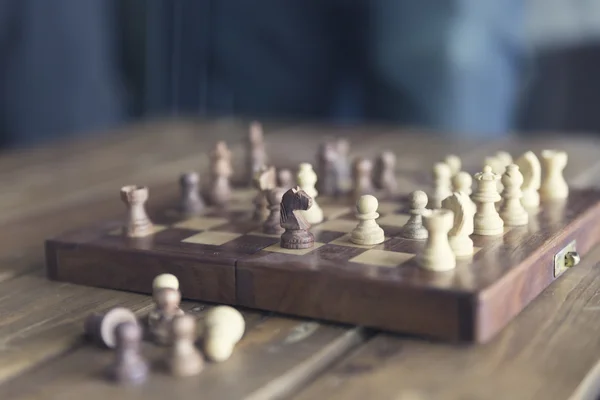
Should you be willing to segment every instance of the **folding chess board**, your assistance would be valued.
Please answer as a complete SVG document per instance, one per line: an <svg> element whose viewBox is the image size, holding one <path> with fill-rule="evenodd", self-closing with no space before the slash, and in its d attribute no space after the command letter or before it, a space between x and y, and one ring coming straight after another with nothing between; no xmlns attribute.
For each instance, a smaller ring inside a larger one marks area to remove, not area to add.
<svg viewBox="0 0 600 400"><path fill-rule="evenodd" d="M418 267L415 258L425 242L396 237L408 217L405 200L380 201L378 222L386 234L386 242L373 246L354 245L347 237L357 223L351 203L328 198L318 198L326 221L311 228L316 242L313 248L301 250L282 249L279 245L279 236L262 234L261 224L251 221L253 190L238 190L227 209L208 209L201 215L185 219L173 208L149 214L155 225L153 233L143 238L131 239L121 235L122 221L110 221L85 229L68 233L46 242L48 276L52 279L91 286L150 293L153 277L166 271L179 277L183 298L234 305L304 317L351 324L451 341L483 342L489 340L542 291L569 268L569 256L576 252L583 257L600 239L600 192L590 190L572 191L567 201L544 203L538 211L531 214L528 226L505 229L504 234L494 237L472 236L476 249L472 258L458 260L456 269L446 272L431 272Z"/></svg>

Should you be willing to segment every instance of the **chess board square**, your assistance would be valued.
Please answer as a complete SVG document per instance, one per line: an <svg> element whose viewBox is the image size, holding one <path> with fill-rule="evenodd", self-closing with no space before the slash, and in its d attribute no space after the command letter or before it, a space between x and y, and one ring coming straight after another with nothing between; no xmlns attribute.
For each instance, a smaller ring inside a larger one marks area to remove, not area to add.
<svg viewBox="0 0 600 400"><path fill-rule="evenodd" d="M267 234L262 232L262 230L253 230L255 231L248 232L247 235L257 236L268 237L276 238L282 236L279 234Z"/></svg>
<svg viewBox="0 0 600 400"><path fill-rule="evenodd" d="M404 226L410 217L408 214L391 214L383 216L375 221L380 225L386 225L391 226L400 227Z"/></svg>
<svg viewBox="0 0 600 400"><path fill-rule="evenodd" d="M339 245L344 246L360 248L366 249L370 249L376 246L380 245L381 244L371 245L361 245L351 242L350 238L350 234L346 234L334 240L329 242L329 244ZM388 240L387 236L384 241Z"/></svg>
<svg viewBox="0 0 600 400"><path fill-rule="evenodd" d="M236 239L243 235L234 233L227 232L209 231L205 231L186 238L181 242L209 245L214 245L219 246Z"/></svg>
<svg viewBox="0 0 600 400"><path fill-rule="evenodd" d="M207 217L194 217L187 220L174 224L174 227L186 229L197 230L207 230L220 225L226 224L229 220L225 218Z"/></svg>
<svg viewBox="0 0 600 400"><path fill-rule="evenodd" d="M155 234L164 230L168 228L167 226L161 225L156 225L156 223L153 227L153 231L152 231L145 236L149 236ZM113 236L118 236L122 235L123 231L123 227L119 227L112 230L108 232L108 235Z"/></svg>
<svg viewBox="0 0 600 400"><path fill-rule="evenodd" d="M357 225L359 221L340 219L336 219L334 220L330 220L318 225L315 225L314 228L320 230L325 230L339 232L347 233L352 231Z"/></svg>
<svg viewBox="0 0 600 400"><path fill-rule="evenodd" d="M406 262L415 256L416 254L389 251L385 250L369 249L348 261L352 262L375 265L387 267L396 267Z"/></svg>
<svg viewBox="0 0 600 400"><path fill-rule="evenodd" d="M305 249L291 249L281 248L280 243L276 243L263 249L264 251L280 253L292 255L304 255L309 253L323 246L324 243L315 242L313 247Z"/></svg>
<svg viewBox="0 0 600 400"><path fill-rule="evenodd" d="M324 217L327 220L332 220L337 218L350 212L351 212L351 207L342 206L338 205L325 205L320 207L323 211Z"/></svg>
<svg viewBox="0 0 600 400"><path fill-rule="evenodd" d="M400 203L394 202L382 201L384 202L379 202L378 209L377 207L377 212L381 214L393 214L393 213L398 211L401 207Z"/></svg>

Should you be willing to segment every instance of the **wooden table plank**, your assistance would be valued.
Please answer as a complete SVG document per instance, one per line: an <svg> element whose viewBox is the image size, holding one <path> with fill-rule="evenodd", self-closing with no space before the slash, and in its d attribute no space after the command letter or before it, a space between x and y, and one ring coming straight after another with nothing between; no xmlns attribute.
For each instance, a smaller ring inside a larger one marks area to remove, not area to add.
<svg viewBox="0 0 600 400"><path fill-rule="evenodd" d="M586 260L559 279L528 307L492 342L481 346L458 346L432 343L385 334L379 335L324 375L293 399L297 400L323 398L331 399L394 398L447 399L567 399L600 357L600 341L597 333L600 328L598 288L600 284L599 249L595 249Z"/></svg>

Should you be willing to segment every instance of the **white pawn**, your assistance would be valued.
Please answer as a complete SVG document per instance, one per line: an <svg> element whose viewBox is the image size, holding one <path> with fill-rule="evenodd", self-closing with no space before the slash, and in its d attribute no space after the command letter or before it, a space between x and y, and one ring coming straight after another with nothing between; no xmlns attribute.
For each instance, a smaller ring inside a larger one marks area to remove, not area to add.
<svg viewBox="0 0 600 400"><path fill-rule="evenodd" d="M527 225L528 221L528 214L521 202L522 195L521 186L523 182L523 175L520 173L519 168L516 164L512 164L507 167L505 172L502 177L502 182L504 189L502 196L504 200L500 210L500 215L506 226L518 226Z"/></svg>
<svg viewBox="0 0 600 400"><path fill-rule="evenodd" d="M569 193L569 189L563 175L563 172L567 164L568 157L566 152L553 150L543 150L541 154L543 164L544 176L539 192L542 200L554 200L567 198Z"/></svg>
<svg viewBox="0 0 600 400"><path fill-rule="evenodd" d="M523 176L523 183L521 187L522 191L522 197L521 202L525 208L534 209L538 207L540 203L540 198L539 191L541 184L541 166L538 158L532 151L528 151L521 156L516 162Z"/></svg>
<svg viewBox="0 0 600 400"><path fill-rule="evenodd" d="M452 211L454 216L453 226L448 235L450 245L456 257L467 257L473 254L473 242L470 236L474 230L474 221L475 207L469 196L461 192L455 192L441 203L443 208Z"/></svg>
<svg viewBox="0 0 600 400"><path fill-rule="evenodd" d="M203 345L204 353L211 361L220 362L227 360L231 355L235 346L243 336L245 328L245 322L243 317L239 311L229 306L217 306L208 311L201 322L201 329L203 336Z"/></svg>
<svg viewBox="0 0 600 400"><path fill-rule="evenodd" d="M504 223L496 210L495 203L502 199L497 189L497 183L500 177L496 174L492 172L492 166L486 165L482 172L475 174L475 179L477 183L477 189L472 198L476 204L477 208L474 218L474 233L478 235L491 236L499 235L503 234L504 228Z"/></svg>
<svg viewBox="0 0 600 400"><path fill-rule="evenodd" d="M468 172L462 171L456 174L452 179L452 184L454 192L460 192L465 194L469 197L472 193L472 184L473 180L471 176Z"/></svg>
<svg viewBox="0 0 600 400"><path fill-rule="evenodd" d="M452 173L451 168L445 163L436 163L433 168L434 184L434 192L433 194L430 208L441 208L441 204L444 199L452 194L452 185L451 181Z"/></svg>
<svg viewBox="0 0 600 400"><path fill-rule="evenodd" d="M454 217L452 211L445 209L437 209L430 212L423 216L424 225L428 232L428 238L422 251L416 258L420 266L425 269L438 272L451 270L456 267L456 257L449 242L448 234L453 226Z"/></svg>
<svg viewBox="0 0 600 400"><path fill-rule="evenodd" d="M179 290L179 283L178 279L175 275L167 273L163 273L155 277L153 281L152 286L153 292L159 289L164 288L168 288L176 290Z"/></svg>
<svg viewBox="0 0 600 400"><path fill-rule="evenodd" d="M317 176L313 169L312 165L308 163L300 163L299 170L297 176L297 185L313 199L312 205L309 209L302 212L307 222L312 225L322 222L324 218L322 210L316 201L318 193L315 187L317 180Z"/></svg>
<svg viewBox="0 0 600 400"><path fill-rule="evenodd" d="M351 233L350 238L351 242L361 245L373 245L381 243L384 241L384 230L377 224L376 219L380 216L377 212L378 205L378 201L373 195L364 195L359 198L356 205L357 211L356 217L360 221L356 227Z"/></svg>
<svg viewBox="0 0 600 400"><path fill-rule="evenodd" d="M451 172L451 176L454 177L461 171L462 163L461 159L456 155L452 154L450 154L445 158L445 162L450 168Z"/></svg>

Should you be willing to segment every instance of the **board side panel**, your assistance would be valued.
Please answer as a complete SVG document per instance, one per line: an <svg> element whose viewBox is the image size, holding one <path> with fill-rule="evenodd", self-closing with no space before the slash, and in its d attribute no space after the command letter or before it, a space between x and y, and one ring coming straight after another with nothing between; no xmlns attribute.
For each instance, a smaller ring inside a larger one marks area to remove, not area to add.
<svg viewBox="0 0 600 400"><path fill-rule="evenodd" d="M47 241L48 277L54 280L97 287L151 294L153 278L162 273L171 273L178 277L183 298L201 301L235 304L235 275L234 266L206 263L188 256L155 252L139 252L89 246Z"/></svg>
<svg viewBox="0 0 600 400"><path fill-rule="evenodd" d="M561 275L554 278L554 256L572 242L576 241L577 251L583 258L600 240L600 204L597 204L582 215L575 221L543 246L537 249L516 268L488 288L480 292L477 298L475 341L480 342L487 342L504 327L556 279L560 279Z"/></svg>

